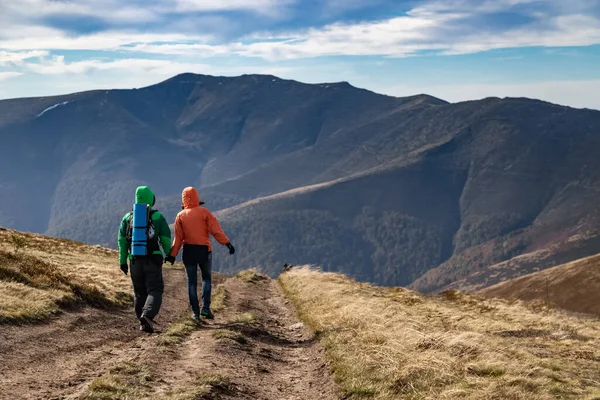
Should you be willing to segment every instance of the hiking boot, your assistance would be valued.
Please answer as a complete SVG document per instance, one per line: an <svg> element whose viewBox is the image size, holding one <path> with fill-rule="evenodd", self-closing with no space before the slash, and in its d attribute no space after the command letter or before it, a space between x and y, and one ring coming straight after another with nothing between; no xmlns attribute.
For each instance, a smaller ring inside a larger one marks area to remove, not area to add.
<svg viewBox="0 0 600 400"><path fill-rule="evenodd" d="M194 321L199 322L200 322L200 316L197 314L193 314L192 318L193 318Z"/></svg>
<svg viewBox="0 0 600 400"><path fill-rule="evenodd" d="M203 308L201 311L201 316L205 317L207 319L214 319L214 315L213 314L210 310L210 309Z"/></svg>
<svg viewBox="0 0 600 400"><path fill-rule="evenodd" d="M143 315L140 319L140 325L141 323L140 329L144 332L149 333L153 333L154 331L154 325L153 321L149 318Z"/></svg>

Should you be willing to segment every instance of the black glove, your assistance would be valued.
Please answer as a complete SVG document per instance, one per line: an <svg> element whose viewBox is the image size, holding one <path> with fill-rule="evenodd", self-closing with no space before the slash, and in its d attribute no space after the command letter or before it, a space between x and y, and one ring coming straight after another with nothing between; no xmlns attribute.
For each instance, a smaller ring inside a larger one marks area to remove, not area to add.
<svg viewBox="0 0 600 400"><path fill-rule="evenodd" d="M235 249L231 243L227 243L226 246L229 250L229 254L232 255L235 253Z"/></svg>
<svg viewBox="0 0 600 400"><path fill-rule="evenodd" d="M128 272L129 268L127 264L122 264L121 263L120 268L125 275L128 275Z"/></svg>
<svg viewBox="0 0 600 400"><path fill-rule="evenodd" d="M172 266L176 260L176 258L170 255L169 255L165 257L165 261L166 263L170 263Z"/></svg>

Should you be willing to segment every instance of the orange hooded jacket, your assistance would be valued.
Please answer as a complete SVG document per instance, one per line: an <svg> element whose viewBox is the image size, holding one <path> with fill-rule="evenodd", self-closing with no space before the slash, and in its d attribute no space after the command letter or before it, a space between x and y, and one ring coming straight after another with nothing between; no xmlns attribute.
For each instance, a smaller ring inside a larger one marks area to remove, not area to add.
<svg viewBox="0 0 600 400"><path fill-rule="evenodd" d="M228 238L223 231L216 217L208 210L201 205L198 193L193 187L188 187L182 191L182 205L184 209L177 215L174 228L175 236L170 255L176 257L183 244L200 245L208 246L209 251L212 251L212 247L209 234L213 236L220 244L225 245L230 242Z"/></svg>

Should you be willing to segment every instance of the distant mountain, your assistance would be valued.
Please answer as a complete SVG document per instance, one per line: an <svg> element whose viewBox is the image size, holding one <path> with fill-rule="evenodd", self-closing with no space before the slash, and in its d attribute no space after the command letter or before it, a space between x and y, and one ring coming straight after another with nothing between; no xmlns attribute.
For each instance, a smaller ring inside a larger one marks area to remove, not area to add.
<svg viewBox="0 0 600 400"><path fill-rule="evenodd" d="M256 201L222 212L222 217L237 237L248 239L248 245L257 249L268 249L268 253L250 252L234 261L225 260L225 268L234 270L245 264L260 265L273 274L284 261L321 264L325 269L337 270L343 264L344 271L363 279L385 284L409 285L423 291L437 291L474 274L472 285L493 284L496 271L486 268L524 253L558 246L554 260L567 261L598 252L600 242L591 234L569 242L570 236L592 230L598 226L596 194L599 188L599 166L594 153L599 148L600 132L600 113L568 109L540 102L522 99L484 101L434 107L423 111L398 131L397 140L419 137L421 131L438 140L369 171L327 184ZM535 268L547 268L556 264L547 260L513 271L512 278Z"/></svg>
<svg viewBox="0 0 600 400"><path fill-rule="evenodd" d="M600 255L595 255L524 276L498 284L482 290L478 293L488 297L514 298L524 300L539 300L551 303L561 308L577 312L588 313L600 316Z"/></svg>
<svg viewBox="0 0 600 400"><path fill-rule="evenodd" d="M3 143L0 153L0 180L2 187L0 198L0 225L106 244L113 243L114 219L130 206L134 186L143 183L151 184L159 196L178 195L185 185L205 186L222 184L245 175L259 175L264 184L234 191L223 190L210 204L216 207L310 183L356 171L376 164L377 160L368 160L340 171L335 170L341 154L350 153L348 147L364 148L366 152L372 131L360 129L396 113L409 114L444 102L425 96L397 99L354 88L348 84L307 85L270 76L248 76L225 78L185 74L157 85L137 90L96 91L57 97L0 101L0 133ZM268 176L259 171L283 160L290 167ZM328 140L344 147L330 150L318 144ZM292 165L299 157L306 167L296 171Z"/></svg>
<svg viewBox="0 0 600 400"><path fill-rule="evenodd" d="M210 210L218 211L239 252L235 258L219 258L216 267L229 272L254 264L275 275L285 262L315 264L381 284L411 285L418 290L434 291L473 276L472 285L494 284L489 266L562 243L572 236L598 229L597 193L600 189L600 112L574 109L528 99L490 99L453 104L425 95L402 98L383 96L342 83L310 85L269 76L249 75L231 78L184 74L150 87L134 90L96 91L57 97L0 101L0 225L94 243L115 245L116 224L131 205L134 189L139 184L150 184L158 194L158 207L172 220L179 209L181 188L191 185L198 187ZM568 243L562 247L567 262L582 255Z"/></svg>
<svg viewBox="0 0 600 400"><path fill-rule="evenodd" d="M525 274L532 273L574 260L596 254L600 248L600 235L598 231L587 231L568 237L558 237L544 247L535 250L536 246L526 245L528 243L535 243L539 238L544 236L543 228L534 229L530 228L505 237L496 239L472 248L453 257L439 267L429 270L421 277L412 283L412 287L425 291L438 290L446 290L455 289L470 292L516 278ZM519 254L505 261L496 262L511 254ZM560 233L555 230L554 234Z"/></svg>
<svg viewBox="0 0 600 400"><path fill-rule="evenodd" d="M230 273L246 265L260 266L268 273L277 274L284 262L319 264L325 270L343 270L359 279L394 284L407 284L452 255L452 237L460 225L458 208L455 200L460 194L464 180L460 171L439 169L435 164L441 155L432 159L422 156L409 163L395 164L340 180L295 190L246 203L217 213L226 230L246 250L233 259L220 260L221 269Z"/></svg>

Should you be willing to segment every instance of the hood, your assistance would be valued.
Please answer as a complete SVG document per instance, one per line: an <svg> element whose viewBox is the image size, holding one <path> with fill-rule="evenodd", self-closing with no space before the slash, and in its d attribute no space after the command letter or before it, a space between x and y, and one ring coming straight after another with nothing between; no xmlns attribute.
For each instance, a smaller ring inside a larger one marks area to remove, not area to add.
<svg viewBox="0 0 600 400"><path fill-rule="evenodd" d="M184 209L188 209L192 208L197 207L205 203L200 201L199 195L196 189L192 187L188 187L183 190L182 195L182 205Z"/></svg>
<svg viewBox="0 0 600 400"><path fill-rule="evenodd" d="M142 186L137 188L136 192L135 201L136 204L147 204L151 206L154 206L156 200L153 192L149 187L145 186Z"/></svg>

